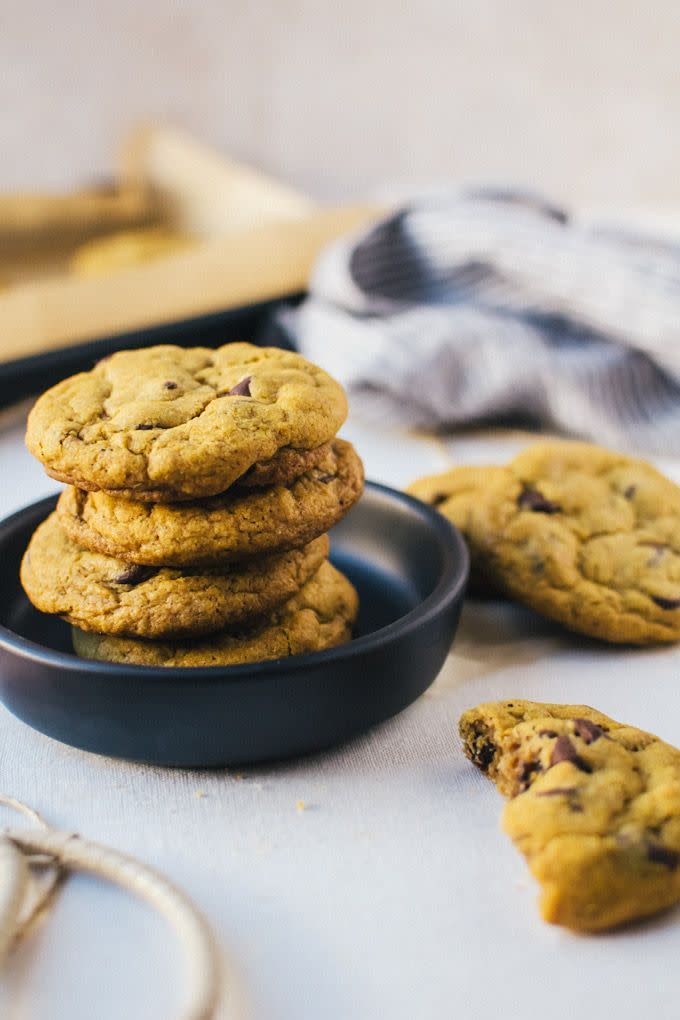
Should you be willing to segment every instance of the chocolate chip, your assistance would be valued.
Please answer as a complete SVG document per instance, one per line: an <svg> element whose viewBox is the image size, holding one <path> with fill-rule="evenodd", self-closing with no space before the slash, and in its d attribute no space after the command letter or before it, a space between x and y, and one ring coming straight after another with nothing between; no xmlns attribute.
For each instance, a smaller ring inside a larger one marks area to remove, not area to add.
<svg viewBox="0 0 680 1020"><path fill-rule="evenodd" d="M113 579L113 583L127 585L137 585L149 579L157 572L157 568L153 568L140 565L132 565L119 575Z"/></svg>
<svg viewBox="0 0 680 1020"><path fill-rule="evenodd" d="M680 608L680 597L676 598L667 598L660 596L653 596L650 598L661 608L667 610L672 610Z"/></svg>
<svg viewBox="0 0 680 1020"><path fill-rule="evenodd" d="M536 796L547 797L551 797L562 796L566 797L566 805L569 811L573 813L583 813L584 808L579 799L579 792L577 788L573 787L556 787L549 790L539 792Z"/></svg>
<svg viewBox="0 0 680 1020"><path fill-rule="evenodd" d="M637 485L629 485L624 492L624 497L629 500L633 499L637 491Z"/></svg>
<svg viewBox="0 0 680 1020"><path fill-rule="evenodd" d="M251 396L250 387L250 383L252 380L252 376L247 376L234 386L227 394L229 396Z"/></svg>
<svg viewBox="0 0 680 1020"><path fill-rule="evenodd" d="M319 476L317 476L316 481L326 484L331 482L331 481L335 480L336 476L332 474L326 474Z"/></svg>
<svg viewBox="0 0 680 1020"><path fill-rule="evenodd" d="M542 766L539 761L529 761L523 763L519 773L519 781L523 790L527 788L530 784L531 777L537 773L543 771Z"/></svg>
<svg viewBox="0 0 680 1020"><path fill-rule="evenodd" d="M436 507L441 505L446 501L448 497L445 493L436 493L431 499L431 505Z"/></svg>
<svg viewBox="0 0 680 1020"><path fill-rule="evenodd" d="M166 381L163 385L165 389L170 390L174 390L178 388L178 384L176 382L169 380L171 381Z"/></svg>
<svg viewBox="0 0 680 1020"><path fill-rule="evenodd" d="M555 738L559 735L557 732L549 729L543 729L538 732L538 736L549 738Z"/></svg>
<svg viewBox="0 0 680 1020"><path fill-rule="evenodd" d="M524 488L518 500L518 505L521 509L550 514L561 512L561 507L557 504L543 496L537 489L527 485Z"/></svg>
<svg viewBox="0 0 680 1020"><path fill-rule="evenodd" d="M587 744L591 744L602 736L605 732L600 727L588 719L580 718L575 718L573 722L575 733Z"/></svg>
<svg viewBox="0 0 680 1020"><path fill-rule="evenodd" d="M654 839L648 838L646 841L646 854L649 861L661 864L674 871L680 863L680 853L670 848L665 846L660 842Z"/></svg>
<svg viewBox="0 0 680 1020"><path fill-rule="evenodd" d="M156 426L152 424L147 424L141 423L143 424L138 424L136 427L137 430L152 430L157 427Z"/></svg>
<svg viewBox="0 0 680 1020"><path fill-rule="evenodd" d="M483 771L486 772L493 761L497 752L497 747L490 738L488 729L485 724L479 723L474 728L470 739L466 741L466 750L473 763Z"/></svg>
<svg viewBox="0 0 680 1020"><path fill-rule="evenodd" d="M591 766L580 757L568 736L562 734L556 741L553 747L550 760L550 768L562 762L569 762L582 771L588 773L592 772Z"/></svg>

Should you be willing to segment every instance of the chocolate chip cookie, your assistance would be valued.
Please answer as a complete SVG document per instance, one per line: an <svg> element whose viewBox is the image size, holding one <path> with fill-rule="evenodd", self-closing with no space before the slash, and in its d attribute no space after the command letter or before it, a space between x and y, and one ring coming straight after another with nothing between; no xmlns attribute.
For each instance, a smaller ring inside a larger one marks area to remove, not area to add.
<svg viewBox="0 0 680 1020"><path fill-rule="evenodd" d="M29 599L41 611L60 615L81 629L151 638L177 637L210 633L259 618L294 595L316 572L328 553L328 537L323 535L301 549L253 560L234 568L211 568L195 573L166 568L157 569L135 565L81 548L66 535L56 514L52 514L34 533L21 565L21 580Z"/></svg>
<svg viewBox="0 0 680 1020"><path fill-rule="evenodd" d="M462 714L460 729L466 754L510 799L503 813L503 827L525 856L532 873L542 886L540 908L544 920L582 931L599 931L655 913L680 901L680 751L648 733L617 722L588 707L513 701L483 704Z"/></svg>
<svg viewBox="0 0 680 1020"><path fill-rule="evenodd" d="M347 407L343 388L321 369L292 352L232 342L215 350L164 345L140 350L119 352L99 362L93 369L60 382L41 396L29 415L26 444L52 476L88 490L101 489L136 499L168 501L208 497L224 491L258 463L270 461L283 449L311 451L331 440L346 417Z"/></svg>
<svg viewBox="0 0 680 1020"><path fill-rule="evenodd" d="M510 463L506 471L492 479L472 513L470 529L489 578L498 589L573 630L612 642L643 644L680 640L680 489L645 462L587 444L571 442L551 442L531 446Z"/></svg>
<svg viewBox="0 0 680 1020"><path fill-rule="evenodd" d="M76 653L85 658L139 665L178 667L225 666L276 659L318 651L335 646L350 640L352 627L358 610L358 597L351 583L326 560L314 576L288 603L276 610L259 627L234 633L223 632L204 640L170 644L99 635L73 628L73 642Z"/></svg>
<svg viewBox="0 0 680 1020"><path fill-rule="evenodd" d="M357 501L363 490L363 469L361 461L350 443L336 440L325 448L326 454L319 464L291 483L262 489L240 490L237 486L224 494L199 503L148 504L120 499L103 492L88 493L72 488L65 490L58 503L58 513L63 529L80 546L143 565L201 566L234 561L301 546L330 529Z"/></svg>

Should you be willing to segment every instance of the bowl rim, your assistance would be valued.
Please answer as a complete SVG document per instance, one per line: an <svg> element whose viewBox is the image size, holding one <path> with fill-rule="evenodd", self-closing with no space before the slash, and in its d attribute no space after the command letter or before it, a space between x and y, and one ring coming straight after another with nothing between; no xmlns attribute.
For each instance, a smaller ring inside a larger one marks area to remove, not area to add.
<svg viewBox="0 0 680 1020"><path fill-rule="evenodd" d="M291 672L306 672L326 663L334 663L370 652L414 631L462 597L469 574L469 555L466 543L457 529L433 507L402 491L377 482L366 481L365 489L382 494L405 505L424 519L437 538L442 560L441 574L432 592L421 602L402 616L383 627L336 647L293 657L227 666L176 667L148 666L84 659L74 654L58 651L24 637L0 623L0 650L52 669L114 677L119 684L122 679L166 683L174 678L194 682L197 687L203 683L253 681ZM58 492L26 505L0 521L0 546L7 531L15 527L27 512L54 505Z"/></svg>

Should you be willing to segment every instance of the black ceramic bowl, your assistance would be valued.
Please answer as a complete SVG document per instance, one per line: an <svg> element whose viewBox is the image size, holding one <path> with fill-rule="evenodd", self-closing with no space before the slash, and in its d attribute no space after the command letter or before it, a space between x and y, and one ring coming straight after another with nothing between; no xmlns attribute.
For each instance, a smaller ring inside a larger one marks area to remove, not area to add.
<svg viewBox="0 0 680 1020"><path fill-rule="evenodd" d="M462 538L438 512L399 492L369 482L362 500L332 532L332 561L347 574L359 591L362 607L352 642L323 652L253 665L188 669L127 666L78 659L71 651L69 626L60 620L37 612L27 601L19 582L19 563L32 532L54 507L53 496L20 511L0 524L0 698L16 716L51 737L93 752L159 764L191 767L251 763L329 748L394 715L415 700L435 680L449 650L457 626L468 570L468 555Z"/></svg>

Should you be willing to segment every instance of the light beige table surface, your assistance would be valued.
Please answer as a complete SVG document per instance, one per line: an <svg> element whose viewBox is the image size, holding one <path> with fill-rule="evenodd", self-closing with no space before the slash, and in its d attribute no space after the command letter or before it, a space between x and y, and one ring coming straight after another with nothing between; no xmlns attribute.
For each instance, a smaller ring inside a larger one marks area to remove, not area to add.
<svg viewBox="0 0 680 1020"><path fill-rule="evenodd" d="M454 648L437 682L417 703L396 718L336 751L281 765L234 771L168 770L118 762L65 747L29 729L0 707L0 788L32 804L57 826L78 830L150 862L176 880L195 898L236 958L256 1016L271 1020L414 1020L513 1018L564 1020L583 1015L676 1020L680 915L677 910L647 925L607 937L581 938L539 922L535 905L536 891L522 860L499 830L500 797L464 759L455 735L459 712L477 701L506 696L586 702L680 744L680 652L676 649L625 651L578 639L522 610L496 603L468 604ZM179 992L178 959L161 925L125 897L86 879L71 882L39 936L18 954L0 985L0 1015L7 1020L171 1020ZM523 440L497 434L440 440L383 434L352 419L346 429L365 457L369 477L397 485L456 461L486 461L508 457ZM0 420L0 511L2 515L57 488L21 447L22 414L12 411ZM679 480L680 465L666 465Z"/></svg>

